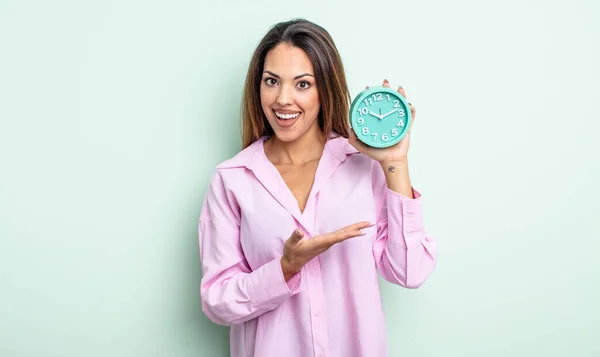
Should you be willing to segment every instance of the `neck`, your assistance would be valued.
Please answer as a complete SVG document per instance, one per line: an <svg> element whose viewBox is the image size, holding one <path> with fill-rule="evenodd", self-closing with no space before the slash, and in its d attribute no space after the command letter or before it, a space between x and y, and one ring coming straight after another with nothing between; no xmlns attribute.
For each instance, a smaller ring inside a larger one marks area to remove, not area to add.
<svg viewBox="0 0 600 357"><path fill-rule="evenodd" d="M291 142L283 142L274 135L265 143L267 147L267 155L274 164L284 164L301 165L314 160L318 160L321 156L325 145L326 139L325 134L320 130L312 132L307 132L306 134Z"/></svg>

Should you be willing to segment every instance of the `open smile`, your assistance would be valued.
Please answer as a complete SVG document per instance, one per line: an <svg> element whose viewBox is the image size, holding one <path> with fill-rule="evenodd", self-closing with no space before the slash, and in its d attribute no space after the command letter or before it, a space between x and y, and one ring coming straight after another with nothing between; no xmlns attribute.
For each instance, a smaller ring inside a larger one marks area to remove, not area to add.
<svg viewBox="0 0 600 357"><path fill-rule="evenodd" d="M284 120L288 120L297 118L300 114L300 112L290 113L283 113L276 111L274 111L275 115L280 119Z"/></svg>

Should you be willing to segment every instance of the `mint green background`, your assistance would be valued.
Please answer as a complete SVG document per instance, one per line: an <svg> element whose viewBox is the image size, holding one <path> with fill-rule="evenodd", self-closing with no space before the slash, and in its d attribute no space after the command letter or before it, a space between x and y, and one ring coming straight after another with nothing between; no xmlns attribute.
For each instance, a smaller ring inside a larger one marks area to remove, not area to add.
<svg viewBox="0 0 600 357"><path fill-rule="evenodd" d="M378 7L365 2L205 1L28 1L0 0L0 357L43 356L228 356L227 329L210 323L201 313L198 291L200 276L196 224L206 186L215 165L239 151L239 100L251 51L271 24L300 15L321 24L331 32L342 54L353 95L385 79L404 86L417 110L411 150L411 176L416 187L424 193L426 222L430 234L439 239L440 259L435 275L420 289L412 292L386 283L382 286L391 357L600 356L600 159L598 99L600 95L600 5L593 1L380 1Z"/></svg>

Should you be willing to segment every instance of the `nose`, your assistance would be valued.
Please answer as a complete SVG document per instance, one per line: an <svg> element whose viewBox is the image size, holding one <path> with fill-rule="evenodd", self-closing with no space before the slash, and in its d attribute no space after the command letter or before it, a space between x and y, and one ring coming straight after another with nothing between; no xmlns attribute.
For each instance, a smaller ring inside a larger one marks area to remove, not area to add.
<svg viewBox="0 0 600 357"><path fill-rule="evenodd" d="M289 105L293 103L292 93L290 93L290 89L286 86L280 86L280 89L276 100L278 105L283 106Z"/></svg>

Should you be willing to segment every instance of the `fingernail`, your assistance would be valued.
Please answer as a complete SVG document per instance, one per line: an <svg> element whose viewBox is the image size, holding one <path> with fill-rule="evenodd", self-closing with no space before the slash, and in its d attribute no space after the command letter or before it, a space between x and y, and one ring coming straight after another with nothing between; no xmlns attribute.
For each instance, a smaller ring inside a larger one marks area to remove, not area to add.
<svg viewBox="0 0 600 357"><path fill-rule="evenodd" d="M398 88L399 89L403 89L403 88L400 84Z"/></svg>

